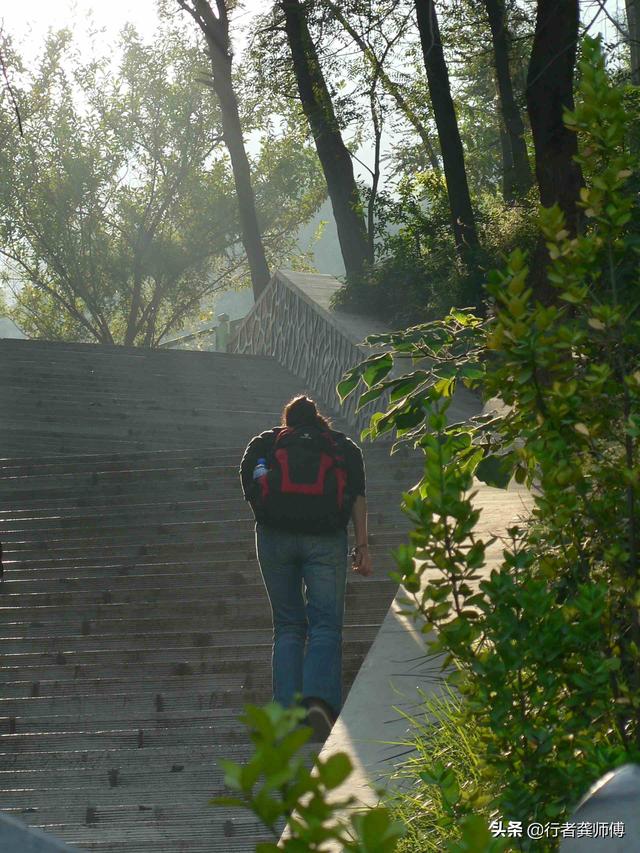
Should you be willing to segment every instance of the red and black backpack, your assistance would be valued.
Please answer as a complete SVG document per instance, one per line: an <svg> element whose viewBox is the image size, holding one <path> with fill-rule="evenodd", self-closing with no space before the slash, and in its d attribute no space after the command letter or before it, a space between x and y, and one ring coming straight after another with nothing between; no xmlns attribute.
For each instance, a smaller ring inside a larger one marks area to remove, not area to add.
<svg viewBox="0 0 640 853"><path fill-rule="evenodd" d="M303 426L294 428L285 427L279 431L267 460L268 474L258 479L260 516L264 523L298 532L328 532L347 525L351 508L347 488L347 471L345 462L343 442L340 435L312 426Z"/></svg>

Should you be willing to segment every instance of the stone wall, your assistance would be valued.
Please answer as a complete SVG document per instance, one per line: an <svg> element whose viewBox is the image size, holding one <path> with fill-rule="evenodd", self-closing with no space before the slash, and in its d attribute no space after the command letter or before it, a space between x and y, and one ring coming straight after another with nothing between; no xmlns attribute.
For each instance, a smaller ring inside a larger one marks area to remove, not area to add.
<svg viewBox="0 0 640 853"><path fill-rule="evenodd" d="M331 314L315 302L281 272L276 272L266 290L240 325L229 345L229 352L273 356L281 364L302 380L301 391L307 390L332 413L341 415L349 424L357 438L361 430L369 425L370 415L375 409L372 403L356 414L358 395L356 391L341 407L335 388L346 371L360 362L372 352L367 348L359 346Z"/></svg>

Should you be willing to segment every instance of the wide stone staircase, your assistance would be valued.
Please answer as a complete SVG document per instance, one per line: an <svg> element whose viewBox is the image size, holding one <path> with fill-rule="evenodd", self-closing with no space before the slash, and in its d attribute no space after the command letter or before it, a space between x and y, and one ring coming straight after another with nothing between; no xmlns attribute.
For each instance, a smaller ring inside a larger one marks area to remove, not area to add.
<svg viewBox="0 0 640 853"><path fill-rule="evenodd" d="M252 515L239 490L238 465L245 444L253 434L278 423L283 402L305 388L298 379L267 357L0 340L0 538L4 544L5 570L0 606L0 808L85 850L172 853L179 851L248 851L270 836L251 815L208 806L209 798L225 791L218 758L246 759L252 751L238 717L244 704L270 700L271 617L254 552ZM344 656L345 696L397 589L386 575L393 568L390 549L404 539L405 525L397 507L401 492L412 480L408 462L388 458L388 449L374 446L366 449L371 537L376 574L371 580L354 575L348 582Z"/></svg>

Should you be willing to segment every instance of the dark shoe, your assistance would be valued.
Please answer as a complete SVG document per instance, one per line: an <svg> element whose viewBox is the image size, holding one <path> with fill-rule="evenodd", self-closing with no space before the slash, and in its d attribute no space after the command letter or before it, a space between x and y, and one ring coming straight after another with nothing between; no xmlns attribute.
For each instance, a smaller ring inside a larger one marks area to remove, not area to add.
<svg viewBox="0 0 640 853"><path fill-rule="evenodd" d="M307 710L307 714L305 723L313 729L313 734L310 738L311 742L317 742L324 743L328 737L336 720L336 716L330 706L323 699L316 697L307 697L302 700L302 704Z"/></svg>

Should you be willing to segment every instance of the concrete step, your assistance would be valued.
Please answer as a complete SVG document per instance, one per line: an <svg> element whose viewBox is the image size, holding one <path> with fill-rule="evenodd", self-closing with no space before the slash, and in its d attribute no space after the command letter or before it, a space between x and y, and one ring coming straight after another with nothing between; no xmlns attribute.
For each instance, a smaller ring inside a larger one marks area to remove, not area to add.
<svg viewBox="0 0 640 853"><path fill-rule="evenodd" d="M62 342L55 341L0 339L0 351L7 364L22 363L32 363L47 370L58 360L62 360L66 363L80 364L87 363L92 370L97 370L103 362L118 362L118 371L131 370L134 363L172 363L189 372L203 364L214 364L224 373L242 371L243 376L262 365L268 364L281 371L282 369L276 360L268 356L159 349Z"/></svg>
<svg viewBox="0 0 640 853"><path fill-rule="evenodd" d="M163 657L159 658L151 653L137 653L135 661L127 661L107 655L97 656L97 661L78 663L77 658L82 659L84 655L61 654L62 663L48 659L37 663L37 656L29 656L36 660L30 665L16 656L16 665L12 665L6 655L0 670L0 689L7 689L8 684L24 684L30 697L34 683L39 683L40 695L46 695L46 684L75 686L78 690L89 680L115 679L135 680L141 677L148 681L151 677L163 679L231 674L246 681L249 675L259 683L270 678L271 644L263 644L253 651L245 650L243 654L236 652L233 656L221 657L219 651L208 656L202 653L202 649L181 650L181 654L167 652ZM363 650L362 645L352 644L342 658L346 669L351 671L357 666Z"/></svg>
<svg viewBox="0 0 640 853"><path fill-rule="evenodd" d="M193 485L179 491L174 489L162 499L158 496L159 488L152 493L145 489L114 489L111 494L95 493L88 490L79 493L72 489L68 490L63 497L52 499L42 497L42 493L24 492L15 494L10 500L3 495L2 500L5 505L0 515L0 520L9 522L13 519L47 517L55 513L58 518L73 516L79 510L84 510L89 514L110 514L115 511L124 512L128 515L139 511L165 507L169 516L173 507L180 509L187 504L193 506L198 503L215 511L225 504L231 512L244 514L251 511L242 496L239 479L237 485L222 496L212 483L197 486ZM398 503L401 499L404 487L390 483L367 486L367 501L371 512L398 513Z"/></svg>
<svg viewBox="0 0 640 853"><path fill-rule="evenodd" d="M4 470L0 473L0 483L3 489L50 487L58 484L62 486L75 484L77 488L85 486L103 486L113 482L128 481L144 473L151 478L158 478L164 475L170 478L187 479L219 477L223 479L238 477L240 463L243 453L243 449L232 455L221 456L211 463L208 459L179 460L140 462L122 463L117 470L101 469L100 463L89 463L84 471L73 470L63 473L59 470L48 470L43 473L19 470L15 473ZM414 474L420 474L420 470L408 464L397 463L392 459L381 457L375 458L370 454L364 453L365 467L373 482L382 482L388 477L399 482Z"/></svg>
<svg viewBox="0 0 640 853"><path fill-rule="evenodd" d="M93 463L88 471L67 471L55 470L35 471L27 473L23 470L13 474L4 470L0 472L0 486L2 490L11 489L15 491L57 486L63 488L69 484L77 488L96 487L100 488L115 483L128 483L144 475L145 480L161 478L168 482L197 479L211 479L222 482L238 481L242 451L239 451L235 459L231 455L214 461L206 459L198 460L155 461L155 463L140 464L132 463L128 465L121 463L119 467L103 468L97 463ZM389 478L399 481L414 472L407 466L403 467L387 457L376 461L369 472L372 483L384 482Z"/></svg>
<svg viewBox="0 0 640 853"><path fill-rule="evenodd" d="M0 700L7 700L31 698L35 696L43 698L52 697L63 699L74 699L79 696L101 697L110 702L113 696L151 694L163 705L165 695L169 696L178 691L191 695L199 691L236 691L250 689L269 692L271 688L271 674L267 665L260 672L248 673L234 669L215 673L201 672L191 675L164 674L156 668L126 672L120 675L102 675L98 677L84 675L69 679L57 679L15 680L8 678L0 684ZM360 663L352 657L343 664L344 671L343 684L349 686Z"/></svg>
<svg viewBox="0 0 640 853"><path fill-rule="evenodd" d="M60 454L80 452L90 453L98 444L103 450L111 452L153 451L163 447L173 447L178 449L211 446L216 444L223 446L233 439L238 439L238 432L232 429L211 431L195 436L184 436L177 425L175 430L162 435L150 437L145 430L135 435L117 438L104 434L98 435L95 430L89 429L89 434L84 436L69 435L62 430L47 432L26 429L16 429L10 432L0 428L0 440L5 455L18 457L23 454L25 445L29 446L34 453L51 454ZM253 432L247 431L242 437L248 442Z"/></svg>
<svg viewBox="0 0 640 853"><path fill-rule="evenodd" d="M6 531L2 536L7 555L46 550L62 554L81 548L87 553L95 549L107 547L114 553L114 548L146 543L155 546L167 544L183 544L192 546L209 545L239 540L245 541L252 538L255 522L249 508L245 507L244 517L238 517L218 520L204 519L193 521L182 520L173 522L165 521L151 524L121 523L113 525L106 524L96 529L75 526L66 528L47 528L31 531L27 528ZM397 538L399 532L396 524L377 526L370 540L372 544Z"/></svg>
<svg viewBox="0 0 640 853"><path fill-rule="evenodd" d="M229 639L229 632L226 628L222 630L210 625L203 629L190 625L187 630L183 625L181 630L160 630L152 632L120 634L116 633L65 633L48 636L16 636L3 629L0 639L4 654L48 653L54 654L85 650L110 650L119 654L133 648L140 649L196 647L214 647L225 646ZM348 644L351 639L372 641L379 627L379 623L353 622L347 618L343 633L344 644ZM272 629L251 627L238 630L236 642L239 650L258 644L271 642Z"/></svg>
<svg viewBox="0 0 640 853"><path fill-rule="evenodd" d="M48 470L67 472L103 470L119 470L134 465L137 470L146 466L153 468L176 464L190 465L227 463L231 459L239 459L244 451L244 446L236 443L226 447L169 449L147 452L132 452L125 454L98 453L54 455L46 457L0 458L0 474L5 471L13 471L21 474L44 473ZM411 457L395 455L389 458L389 448L379 444L366 444L363 448L364 457L380 461L391 458L394 464L411 461Z"/></svg>
<svg viewBox="0 0 640 853"><path fill-rule="evenodd" d="M95 691L90 683L86 685L82 693L82 683L75 692L30 696L17 695L0 698L0 717L20 719L35 716L66 714L84 715L88 718L100 718L110 714L115 717L124 710L139 717L145 717L162 708L163 713L170 715L176 712L198 712L219 708L235 708L239 711L246 704L263 704L271 700L271 684L268 678L256 679L251 687L245 687L241 681L218 676L202 678L196 688L192 684L171 686L169 682L163 683L158 687L126 683L125 687L116 685L110 690ZM355 674L355 668L343 674L343 690L346 694ZM18 739L3 743L3 750L25 748ZM177 732L171 742L178 743L179 736L189 741L189 732L181 736ZM70 744L70 748L85 748L78 745ZM92 732L96 732L95 725L91 723Z"/></svg>
<svg viewBox="0 0 640 853"><path fill-rule="evenodd" d="M0 518L4 539L41 538L47 534L57 537L62 533L74 535L83 530L92 535L117 528L123 528L134 521L141 526L158 527L183 523L187 519L192 523L208 522L214 519L219 522L247 518L249 508L239 495L235 500L195 501L181 503L141 504L123 510L121 505L103 507L100 511L84 512L80 508L64 513L50 509L30 512L24 510L21 515L14 514ZM395 524L407 519L398 507L386 505L384 511L376 509L383 501L369 500L369 519L372 529L391 521Z"/></svg>
<svg viewBox="0 0 640 853"><path fill-rule="evenodd" d="M107 580L92 578L77 580L70 589L59 591L60 583L51 591L41 589L43 581L37 582L37 590L30 592L14 592L16 584L8 585L0 598L0 616L10 617L14 611L19 610L23 616L34 618L40 613L51 608L70 608L104 607L117 608L128 606L149 607L156 604L179 603L183 606L201 601L203 592L211 588L211 574L205 571L183 575L163 576L161 585L157 577L123 578L119 583L111 583ZM225 583L217 579L216 587L217 593L227 604L239 604L246 601L263 601L265 594L263 582L254 573L239 585L231 578ZM347 603L382 594L380 585L394 584L382 574L368 579L363 583L350 578L347 583L346 593Z"/></svg>
<svg viewBox="0 0 640 853"><path fill-rule="evenodd" d="M143 561L127 564L115 564L111 561L102 561L97 563L71 567L53 567L46 563L40 572L37 566L12 562L6 573L4 584L0 589L2 596L26 590L45 593L51 590L67 590L95 588L111 590L123 583L125 590L127 582L136 583L139 578L141 583L163 583L162 578L167 575L169 585L175 579L195 572L202 575L205 585L211 583L213 570L220 582L232 587L258 582L260 575L254 552L248 560L246 556L217 562L207 559L188 561Z"/></svg>
<svg viewBox="0 0 640 853"><path fill-rule="evenodd" d="M87 768L69 769L65 774L62 787L55 782L56 777L50 769L43 768L38 770L0 772L0 781L11 793L10 797L15 808L21 805L19 795L23 795L23 802L30 799L36 791L49 791L48 801L55 801L56 793L75 791L82 797L81 789L87 784ZM156 770L156 778L160 787L175 795L184 793L187 786L211 792L208 796L219 796L223 794L223 773L215 764L211 767L201 764L182 764L174 763L168 766L163 762ZM130 762L127 766L114 768L106 767L95 774L93 781L96 788L104 798L103 802L108 802L108 798L124 793L138 797L144 792L148 796L149 772L142 754L136 763ZM113 788L125 789L113 792Z"/></svg>
<svg viewBox="0 0 640 853"><path fill-rule="evenodd" d="M237 720L242 712L242 705L183 710L167 709L163 694L156 694L153 703L146 702L142 709L137 703L123 707L105 698L102 708L90 714L83 714L72 708L73 713L64 713L64 707L41 716L34 714L1 719L0 740L0 788L7 778L5 774L12 769L17 772L24 772L24 768L35 770L49 769L54 770L77 767L81 769L87 767L87 753L100 755L105 752L141 750L140 743L144 750L192 750L215 745L220 756L224 750L240 745L247 746L246 732ZM162 703L163 710L155 711L157 704ZM265 687L265 693L269 694L271 688ZM32 759L36 754L40 760Z"/></svg>
<svg viewBox="0 0 640 853"><path fill-rule="evenodd" d="M135 537L131 542L89 543L79 540L66 546L59 544L57 548L44 541L33 543L8 543L5 552L9 567L13 561L50 565L55 567L81 565L102 560L109 562L120 561L134 562L141 557L164 560L176 559L189 560L192 556L203 558L211 555L219 560L240 555L253 537L253 522L247 519L246 534L243 538L240 530L222 531L216 534L204 535L196 541L190 540L161 541L149 538L145 541ZM376 533L370 534L369 541L372 552L380 548L391 549L406 541L406 535L397 529L392 533L384 534ZM246 556L253 556L250 550Z"/></svg>
<svg viewBox="0 0 640 853"><path fill-rule="evenodd" d="M268 836L256 820L206 806L209 795L223 790L219 757L246 759L252 750L237 719L245 702L261 703L270 699L272 626L269 606L255 556L253 517L241 494L237 467L250 437L277 422L283 402L301 390L300 382L270 359L203 353L143 351L139 349L39 342L0 342L0 394L9 401L0 426L0 535L5 546L6 576L0 600L0 806L84 849L138 853L240 851L247 853ZM365 449L375 580L349 576L343 652L343 690L346 694L396 589L386 574L394 568L389 549L406 538L407 521L397 509L401 491L419 477L421 461L388 457L388 448Z"/></svg>
<svg viewBox="0 0 640 853"><path fill-rule="evenodd" d="M29 681L8 681L0 685L0 699L9 701L32 698L35 691L42 699L53 698L74 701L79 697L94 697L106 702L117 701L120 696L130 696L133 700L137 696L153 694L154 703L160 697L170 696L176 691L181 691L190 697L197 691L239 691L246 688L245 681L250 680L252 688L269 693L271 682L268 671L249 678L242 673L234 672L210 675L202 674L191 676L161 676L151 670L148 674L140 673L137 678L129 676L118 677L82 678L76 682L64 680L58 681L49 680ZM345 674L354 675L353 669Z"/></svg>
<svg viewBox="0 0 640 853"><path fill-rule="evenodd" d="M104 482L93 487L77 487L71 482L61 485L53 485L34 489L28 483L22 488L0 488L3 505L2 518L9 520L12 513L33 509L50 509L55 505L59 514L61 510L93 507L114 506L121 509L125 506L135 508L142 504L153 504L154 485L162 486L161 477L146 483L133 480L117 483ZM172 499L171 505L198 500L234 501L234 506L246 506L242 493L239 476L236 471L236 478L222 481L197 476L177 482L164 494ZM385 481L376 476L367 486L367 500L373 505L374 500L389 502L389 496L399 501L404 491L414 483L408 477L401 481L394 476Z"/></svg>
<svg viewBox="0 0 640 853"><path fill-rule="evenodd" d="M171 800L160 803L152 799L143 804L106 805L68 804L70 816L48 823L52 810L47 810L17 817L64 837L72 844L77 843L85 850L110 852L155 850L159 853L211 853L213 839L220 839L220 849L229 852L254 850L257 842L270 840L264 829L255 817L238 813L234 810L215 808L207 805L210 794L204 794L189 802Z"/></svg>
<svg viewBox="0 0 640 853"><path fill-rule="evenodd" d="M145 642L147 638L133 637L129 646L119 650L117 657L113 653L113 649L91 641L75 649L61 645L47 650L37 647L31 650L26 649L3 654L2 665L10 669L17 667L48 667L54 677L60 667L80 668L84 666L104 667L138 665L142 667L163 663L180 665L185 664L194 671L209 667L219 661L236 660L240 669L245 672L254 649L257 660L267 659L272 651L272 633L260 631L260 636L254 634L252 644L244 642L243 636L237 636L237 632L215 637L215 642L209 634L195 633L179 636L177 641L160 644ZM358 626L348 627L344 654L362 655L368 648L370 633L368 627L363 626L362 637L358 633Z"/></svg>
<svg viewBox="0 0 640 853"><path fill-rule="evenodd" d="M69 749L65 743L59 742L57 748L44 752L37 749L29 749L5 751L3 747L16 737L23 737L27 746L37 744L38 733L30 738L26 735L0 736L0 761L2 765L0 772L16 772L69 769L74 770L84 768L91 771L99 771L116 763L120 767L136 766L142 761L147 763L152 772L164 766L171 768L175 762L188 760L195 765L202 763L213 765L219 753L214 732L228 733L230 742L227 746L231 760L242 760L252 754L252 745L242 737L244 726L239 722L236 710L222 709L207 709L195 715L183 714L185 722L192 716L194 725L185 724L185 728L201 728L200 723L203 719L210 733L207 742L193 745L179 745L167 744L151 746L143 736L141 747L137 735L140 728L131 725L113 726L110 720L105 721L115 737L120 732L136 731L136 742L131 746L104 747L96 740L93 747L85 750ZM143 732L155 730L159 733L169 730L170 726L163 726L163 718L154 711L153 716L138 718L149 723ZM67 730L79 735L91 733L86 727L79 726L75 731L72 727ZM177 712L171 719L180 719L181 715ZM62 735L65 731L58 726L57 733ZM51 717L62 721L69 718L62 717ZM80 722L89 718L80 717L75 718ZM43 767L43 758L47 759L47 766Z"/></svg>
<svg viewBox="0 0 640 853"><path fill-rule="evenodd" d="M176 391L164 400L159 400L147 376L141 376L137 386L120 382L109 382L108 378L91 388L78 388L77 382L63 385L59 382L52 386L50 379L39 381L36 377L27 388L23 380L5 383L11 388L12 408L26 411L45 407L48 412L57 406L69 406L77 408L81 403L92 404L108 413L112 412L124 415L141 411L160 412L177 409L177 403L182 402L188 406L186 413L216 413L215 397L222 397L225 407L232 408L236 405L241 409L246 408L249 401L251 408L258 408L257 403L266 405L269 410L280 413L273 404L278 394L286 395L291 388L288 380L272 382L266 387L256 383L254 388L215 376L215 396L210 394L204 395L201 400L194 404L193 395L183 381L176 383ZM159 377L158 384L163 383L166 391L166 377ZM126 410L120 411L122 402L126 403Z"/></svg>
<svg viewBox="0 0 640 853"><path fill-rule="evenodd" d="M5 561L5 589L9 590L9 585L13 579L21 580L27 577L34 577L36 573L43 577L60 579L62 583L73 583L73 578L90 572L103 575L106 579L122 576L128 576L141 573L162 573L162 566L178 566L209 565L213 574L218 568L222 571L232 563L252 563L257 568L255 557L255 546L245 542L242 548L217 548L208 553L204 552L199 554L194 558L185 558L184 551L167 559L167 554L154 555L148 548L145 553L125 554L115 558L113 555L86 557L75 556L62 558L55 555L32 557ZM379 546L374 544L370 549L373 560L380 573L393 566L387 545L383 543Z"/></svg>
<svg viewBox="0 0 640 853"><path fill-rule="evenodd" d="M229 607L224 600L212 606L206 605L197 610L181 612L180 608L154 608L150 615L140 615L125 613L118 615L89 614L79 613L54 616L40 616L32 619L8 618L0 628L0 642L6 643L8 648L20 637L26 642L42 638L45 643L53 636L60 640L67 637L72 639L79 635L105 638L144 634L154 635L163 632L178 632L187 620L192 631L208 634L212 628L217 631L238 629L245 625L267 629L271 626L271 615L265 599L264 604L246 605L240 613L238 607ZM346 618L348 624L357 621L368 623L382 620L391 602L386 597L365 607L352 607Z"/></svg>
<svg viewBox="0 0 640 853"><path fill-rule="evenodd" d="M147 716L156 709L157 703L158 691L141 692L133 693L128 690L125 692L113 693L108 696L98 696L92 693L78 694L68 696L14 697L0 700L0 716L17 718L38 715L63 713L68 714L83 714L89 717L103 715L107 706L115 711L124 707L140 716ZM188 711L193 712L216 708L235 708L240 709L246 704L262 704L270 700L270 688L265 685L260 689L244 689L238 685L234 688L216 687L203 691L166 690L162 692L163 707L169 715L175 711ZM19 749L19 744L16 740L14 748Z"/></svg>
<svg viewBox="0 0 640 853"><path fill-rule="evenodd" d="M241 436L247 443L256 431L255 419L248 415L233 426L224 420L215 423L185 424L178 418L172 423L150 427L145 421L137 421L130 424L108 424L93 418L84 418L81 424L70 423L65 415L53 421L37 420L32 427L26 427L17 421L13 422L6 420L0 426L0 439L11 441L21 437L23 441L35 444L41 440L50 444L63 441L70 451L97 445L117 449L122 446L139 444L141 449L157 446L174 446L180 448L227 444ZM266 418L262 421L264 430L273 422L273 418Z"/></svg>

